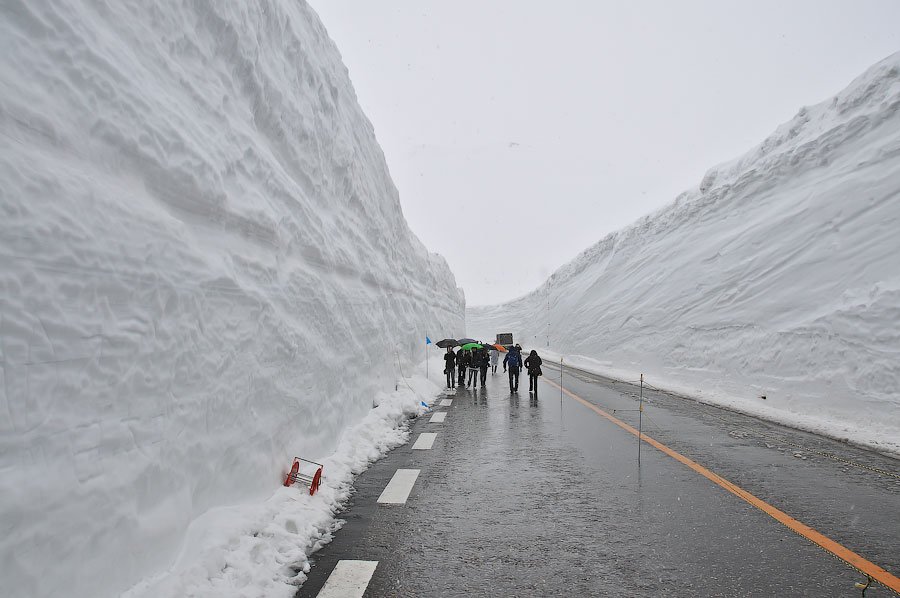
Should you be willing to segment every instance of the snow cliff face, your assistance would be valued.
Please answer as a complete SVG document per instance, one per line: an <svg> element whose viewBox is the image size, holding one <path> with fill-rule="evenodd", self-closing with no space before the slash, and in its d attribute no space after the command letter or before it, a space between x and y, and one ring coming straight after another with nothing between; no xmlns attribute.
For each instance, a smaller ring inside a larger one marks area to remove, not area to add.
<svg viewBox="0 0 900 598"><path fill-rule="evenodd" d="M550 346L564 355L589 357L599 370L635 379L641 371L655 384L887 450L900 451L900 327L900 93L900 53L877 64L828 102L801 109L797 116L742 158L709 171L698 188L682 194L671 205L600 241L551 276L547 282L529 295L504 305L468 310L467 331L476 337L512 330L529 345L545 346L549 323Z"/></svg>
<svg viewBox="0 0 900 598"><path fill-rule="evenodd" d="M86 3L75 0L9 0L0 7L0 262L0 570L5 596L112 596L173 562L189 521L217 505L253 501L272 494L294 454L319 459L334 451L342 433L370 412L375 391L394 387L400 369L422 360L425 332L437 337L462 329L464 303L445 260L428 252L408 229L373 129L361 111L339 55L314 13L300 0L275 0L263 3L192 1Z"/></svg>

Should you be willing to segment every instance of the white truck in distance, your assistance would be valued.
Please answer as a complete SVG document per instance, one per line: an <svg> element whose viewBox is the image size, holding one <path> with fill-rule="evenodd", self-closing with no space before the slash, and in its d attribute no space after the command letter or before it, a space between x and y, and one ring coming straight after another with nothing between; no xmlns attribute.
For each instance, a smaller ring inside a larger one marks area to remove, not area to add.
<svg viewBox="0 0 900 598"><path fill-rule="evenodd" d="M513 333L498 333L496 336L496 344L500 344L507 348L513 345Z"/></svg>

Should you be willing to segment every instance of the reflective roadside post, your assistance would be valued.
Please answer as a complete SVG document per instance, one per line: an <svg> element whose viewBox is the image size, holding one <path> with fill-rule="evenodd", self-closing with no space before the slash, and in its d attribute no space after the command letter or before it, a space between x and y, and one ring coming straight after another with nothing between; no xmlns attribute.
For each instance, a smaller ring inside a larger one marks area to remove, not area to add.
<svg viewBox="0 0 900 598"><path fill-rule="evenodd" d="M638 455L638 465L640 466L641 449L642 439L641 441L642 433L642 423L643 401L643 375L641 372L640 377L640 389L639 412L639 431L638 438L639 442L638 447L639 448Z"/></svg>

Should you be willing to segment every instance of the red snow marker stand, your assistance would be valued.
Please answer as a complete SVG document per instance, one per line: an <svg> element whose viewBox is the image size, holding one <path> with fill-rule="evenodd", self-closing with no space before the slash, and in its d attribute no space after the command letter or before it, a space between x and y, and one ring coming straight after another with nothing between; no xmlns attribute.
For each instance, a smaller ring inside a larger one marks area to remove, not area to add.
<svg viewBox="0 0 900 598"><path fill-rule="evenodd" d="M287 475L284 484L286 488L298 482L308 487L310 495L314 495L320 485L324 467L322 464L303 459L299 457L294 457L292 466L290 471Z"/></svg>

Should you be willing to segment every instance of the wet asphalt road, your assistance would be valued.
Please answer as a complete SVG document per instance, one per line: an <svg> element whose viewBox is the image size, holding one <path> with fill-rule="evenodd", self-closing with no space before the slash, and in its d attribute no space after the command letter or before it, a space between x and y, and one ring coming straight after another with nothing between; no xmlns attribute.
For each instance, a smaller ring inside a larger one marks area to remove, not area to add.
<svg viewBox="0 0 900 598"><path fill-rule="evenodd" d="M636 438L542 380L537 399L527 393L527 378L513 396L500 370L484 390L457 389L452 406L435 408L448 413L445 423L429 423L430 415L413 421L411 441L372 466L356 480L356 492L334 541L313 556L314 566L297 597L316 596L339 559L379 561L365 596L861 596L853 585L866 577L766 514L645 443L638 468ZM653 437L892 573L900 574L900 468L897 460L689 400L647 390L642 429ZM629 424L637 426L637 388L566 368L563 386ZM398 467L422 469L406 505L376 505L376 500ZM432 450L410 449L421 431L438 433ZM878 585L865 596L892 596L890 591ZM559 371L545 367L547 381L559 377Z"/></svg>

